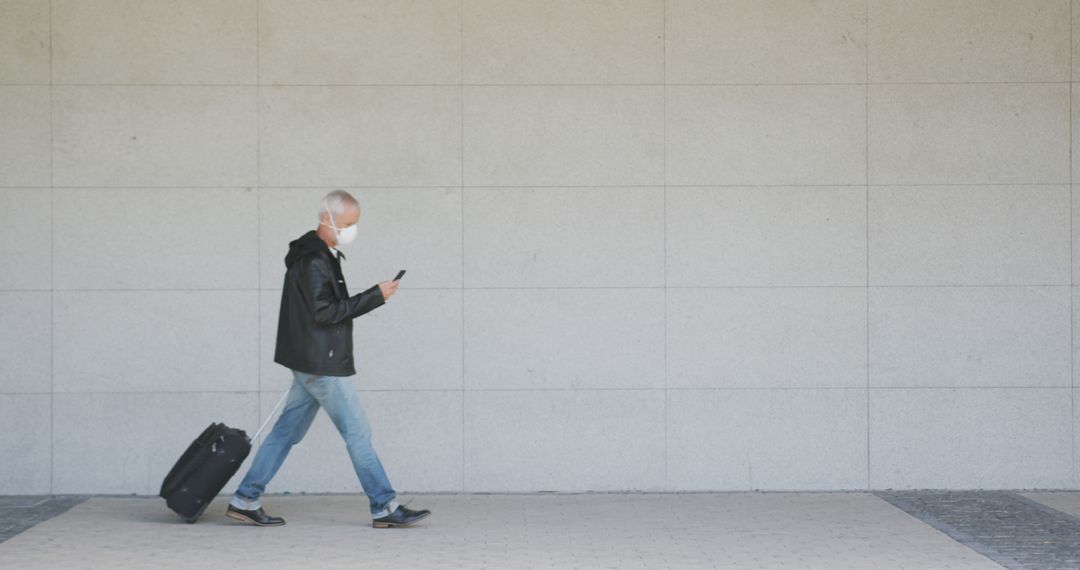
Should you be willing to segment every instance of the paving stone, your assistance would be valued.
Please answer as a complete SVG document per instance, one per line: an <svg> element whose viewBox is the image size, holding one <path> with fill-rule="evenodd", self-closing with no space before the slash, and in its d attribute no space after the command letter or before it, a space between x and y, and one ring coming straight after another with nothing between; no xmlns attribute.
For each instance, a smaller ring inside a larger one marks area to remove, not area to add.
<svg viewBox="0 0 1080 570"><path fill-rule="evenodd" d="M1008 568L1039 569L1080 569L1080 518L1031 499L1017 492L1003 491L920 491L875 492L878 496L948 535L952 538Z"/></svg>
<svg viewBox="0 0 1080 570"><path fill-rule="evenodd" d="M5 541L38 524L63 513L74 506L86 500L86 496L57 496L24 495L20 496L0 496L0 543Z"/></svg>
<svg viewBox="0 0 1080 570"><path fill-rule="evenodd" d="M228 497L218 497L197 524L185 524L157 497L94 497L0 544L0 568L295 568L302 565L321 568L452 568L493 569L544 568L693 569L697 568L944 569L987 569L1001 566L870 493L738 493L430 494L402 495L398 500L412 508L430 508L434 514L413 529L373 529L364 495L267 495L263 501L268 513L286 518L285 526L261 528L224 518Z"/></svg>

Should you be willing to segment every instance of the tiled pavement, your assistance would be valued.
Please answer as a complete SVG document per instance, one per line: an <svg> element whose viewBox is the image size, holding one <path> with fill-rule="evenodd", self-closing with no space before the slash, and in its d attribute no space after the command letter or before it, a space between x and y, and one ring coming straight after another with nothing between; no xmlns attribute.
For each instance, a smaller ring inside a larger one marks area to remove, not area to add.
<svg viewBox="0 0 1080 570"><path fill-rule="evenodd" d="M410 529L373 529L363 495L269 495L264 502L269 513L287 518L285 527L257 528L224 518L227 497L219 497L197 524L185 524L156 497L0 497L0 568L294 568L303 564L318 568L620 568L773 568L886 569L1078 568L1080 492L919 492L599 494L424 494L399 496L409 507L432 509L432 516Z"/></svg>
<svg viewBox="0 0 1080 570"><path fill-rule="evenodd" d="M0 496L0 543L38 524L65 512L72 507L84 501L87 497L77 496L45 496L24 495L20 496Z"/></svg>
<svg viewBox="0 0 1080 570"><path fill-rule="evenodd" d="M970 547L1009 568L1080 568L1080 518L1048 506L1061 502L1060 498L1048 497L1032 494L1030 498L1018 493L973 491L941 491L937 492L880 492L878 496L901 508Z"/></svg>

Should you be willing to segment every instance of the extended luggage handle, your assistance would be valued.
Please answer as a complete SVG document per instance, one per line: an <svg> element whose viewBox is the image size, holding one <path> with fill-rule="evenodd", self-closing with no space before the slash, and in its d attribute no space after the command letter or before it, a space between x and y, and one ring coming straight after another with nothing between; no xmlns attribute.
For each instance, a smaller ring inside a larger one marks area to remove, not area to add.
<svg viewBox="0 0 1080 570"><path fill-rule="evenodd" d="M256 432L249 439L249 441L254 442L262 431L273 417L275 412L285 400L291 390L291 385L284 393L266 419Z"/></svg>

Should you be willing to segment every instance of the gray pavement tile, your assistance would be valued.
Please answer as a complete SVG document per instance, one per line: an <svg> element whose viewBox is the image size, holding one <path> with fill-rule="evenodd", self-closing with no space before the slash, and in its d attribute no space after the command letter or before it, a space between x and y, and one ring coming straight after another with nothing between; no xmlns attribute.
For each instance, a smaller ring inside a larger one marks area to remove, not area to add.
<svg viewBox="0 0 1080 570"><path fill-rule="evenodd" d="M1031 499L1017 492L1003 491L878 491L876 495L1007 568L1028 569L1080 569L1080 518Z"/></svg>
<svg viewBox="0 0 1080 570"><path fill-rule="evenodd" d="M63 513L87 499L85 496L76 496L24 495L22 496L0 496L0 543L5 541L38 524Z"/></svg>

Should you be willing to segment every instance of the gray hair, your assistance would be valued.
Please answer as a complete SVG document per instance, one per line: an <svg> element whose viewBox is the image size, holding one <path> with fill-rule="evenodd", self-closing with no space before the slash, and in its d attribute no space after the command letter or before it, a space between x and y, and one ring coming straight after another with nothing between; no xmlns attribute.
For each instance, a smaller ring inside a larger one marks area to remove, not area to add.
<svg viewBox="0 0 1080 570"><path fill-rule="evenodd" d="M335 218L344 213L347 203L360 208L356 199L346 191L340 189L336 189L325 195L319 209L319 218L321 221L322 212L327 209Z"/></svg>

